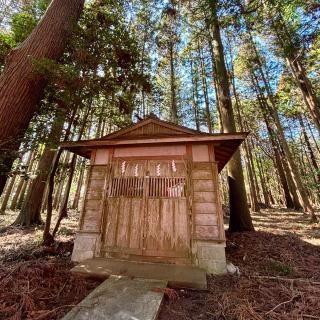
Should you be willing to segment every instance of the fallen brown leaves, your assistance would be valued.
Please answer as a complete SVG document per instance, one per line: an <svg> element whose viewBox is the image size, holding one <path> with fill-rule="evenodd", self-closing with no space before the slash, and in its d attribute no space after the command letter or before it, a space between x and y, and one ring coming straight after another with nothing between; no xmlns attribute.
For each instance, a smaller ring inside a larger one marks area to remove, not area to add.
<svg viewBox="0 0 320 320"><path fill-rule="evenodd" d="M38 320L59 319L69 310L80 301L92 290L97 286L99 282L91 280L86 280L71 274L69 270L73 265L66 256L70 255L69 249L72 248L72 243L67 243L63 245L58 245L54 248L40 248L35 252L24 257L30 259L22 261L12 261L12 257L10 253L9 261L0 266L0 319L21 320L19 319ZM17 256L21 257L22 253Z"/></svg>
<svg viewBox="0 0 320 320"><path fill-rule="evenodd" d="M192 290L176 290L178 300L166 299L159 316L158 320L187 320L191 319L220 320L303 320L320 319L320 247L307 243L292 235L279 235L263 232L251 232L228 235L227 248L227 259L240 268L241 276L229 275L208 277L208 292Z"/></svg>

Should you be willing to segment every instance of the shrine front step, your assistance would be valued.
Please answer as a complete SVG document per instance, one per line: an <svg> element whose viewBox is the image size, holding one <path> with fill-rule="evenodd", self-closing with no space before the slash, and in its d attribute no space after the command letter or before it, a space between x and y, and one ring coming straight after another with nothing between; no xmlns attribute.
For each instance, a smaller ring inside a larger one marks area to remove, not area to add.
<svg viewBox="0 0 320 320"><path fill-rule="evenodd" d="M92 258L84 261L75 266L71 271L72 272L86 277L107 279L110 275L125 276L131 279L138 278L159 280L163 280L167 282L169 286L176 287L181 287L203 289L207 289L206 271L197 267L173 264L140 262L107 258Z"/></svg>
<svg viewBox="0 0 320 320"><path fill-rule="evenodd" d="M167 281L144 279L132 279L120 276L111 276L89 294L86 298L71 310L62 320L127 320L139 319L148 320L156 320L163 297L163 292L167 285Z"/></svg>

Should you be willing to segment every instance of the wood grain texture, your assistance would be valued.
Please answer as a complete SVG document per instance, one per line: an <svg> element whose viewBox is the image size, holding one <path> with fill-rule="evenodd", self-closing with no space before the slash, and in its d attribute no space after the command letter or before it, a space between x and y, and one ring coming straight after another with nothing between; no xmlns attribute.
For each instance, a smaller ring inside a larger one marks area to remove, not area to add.
<svg viewBox="0 0 320 320"><path fill-rule="evenodd" d="M218 221L217 220L217 215L207 214L195 214L195 222L196 226L217 226Z"/></svg>
<svg viewBox="0 0 320 320"><path fill-rule="evenodd" d="M195 193L196 192L213 192L215 190L214 183L212 180L193 180L193 185Z"/></svg>
<svg viewBox="0 0 320 320"><path fill-rule="evenodd" d="M215 202L216 200L215 192L210 191L208 192L194 192L193 194L193 198L195 202Z"/></svg>
<svg viewBox="0 0 320 320"><path fill-rule="evenodd" d="M201 213L208 214L215 214L216 212L216 203L212 202L194 202L194 213L196 214L198 213L203 214Z"/></svg>
<svg viewBox="0 0 320 320"><path fill-rule="evenodd" d="M195 239L205 239L203 240L210 239L219 239L219 231L217 226L195 226Z"/></svg>

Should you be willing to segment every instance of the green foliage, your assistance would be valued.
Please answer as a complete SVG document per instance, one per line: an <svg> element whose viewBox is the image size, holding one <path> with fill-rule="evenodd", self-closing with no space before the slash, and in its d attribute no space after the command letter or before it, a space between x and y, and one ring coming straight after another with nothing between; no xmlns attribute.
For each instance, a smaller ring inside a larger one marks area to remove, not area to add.
<svg viewBox="0 0 320 320"><path fill-rule="evenodd" d="M138 91L143 90L149 86L149 81L147 75L141 73L139 66L139 55L137 42L134 32L129 33L125 20L120 18L121 4L105 0L103 4L92 3L87 5L61 60L57 62L47 59L33 61L36 71L44 77L47 81L46 97L43 101L38 117L43 118L47 114L51 114L57 109L64 110L69 116L76 108L77 112L77 127L81 126L81 119L88 110L93 120L101 123L102 119L110 119L115 127L121 127L130 121L132 112L134 108L135 98ZM32 135L32 131L28 134Z"/></svg>
<svg viewBox="0 0 320 320"><path fill-rule="evenodd" d="M27 12L22 12L13 16L11 23L11 27L13 34L13 38L16 43L20 43L23 42L32 31L36 25L37 21L35 17L31 14Z"/></svg>
<svg viewBox="0 0 320 320"><path fill-rule="evenodd" d="M14 47L15 43L15 42L9 34L1 33L0 34L0 72L3 67L5 62L5 60L11 49Z"/></svg>

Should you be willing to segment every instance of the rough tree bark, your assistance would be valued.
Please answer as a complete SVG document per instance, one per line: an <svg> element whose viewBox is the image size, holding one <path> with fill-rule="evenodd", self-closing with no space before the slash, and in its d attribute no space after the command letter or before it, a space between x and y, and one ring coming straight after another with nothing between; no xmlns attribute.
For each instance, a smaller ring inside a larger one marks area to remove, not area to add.
<svg viewBox="0 0 320 320"><path fill-rule="evenodd" d="M192 105L193 111L196 127L197 130L200 131L200 126L199 111L198 100L199 102L198 91L198 80L196 76L196 74L194 74L193 62L192 60L193 58L191 57L190 65L191 71L192 89Z"/></svg>
<svg viewBox="0 0 320 320"><path fill-rule="evenodd" d="M15 193L12 199L10 207L11 210L15 210L17 207L18 200L23 190L23 188L25 184L27 181L27 179L25 175L24 175L20 177L20 180L15 191ZM25 167L26 172L28 172L30 167L32 167L33 159L34 161L35 151L30 151L26 162Z"/></svg>
<svg viewBox="0 0 320 320"><path fill-rule="evenodd" d="M83 183L84 176L85 170L85 163L83 160L80 165L80 169L77 186L75 194L73 201L72 207L71 208L76 210L78 209L81 192L82 187Z"/></svg>
<svg viewBox="0 0 320 320"><path fill-rule="evenodd" d="M319 186L320 186L320 173L319 166L317 162L317 160L310 143L302 117L299 114L298 118L302 133L303 133L304 138L308 151L312 165L314 168L316 176L316 181Z"/></svg>
<svg viewBox="0 0 320 320"><path fill-rule="evenodd" d="M212 38L213 52L215 60L216 69L217 91L223 129L224 133L235 132L236 128L235 124L231 98L230 94L228 77L224 57L223 47L221 39L219 23L217 15L217 2L214 0L210 0L209 4L211 12L211 22ZM241 164L240 153L238 149L231 159L228 164L228 179L230 199L230 216L229 229L231 232L242 231L253 231L254 229L248 206L244 182L244 178Z"/></svg>
<svg viewBox="0 0 320 320"><path fill-rule="evenodd" d="M48 142L39 161L37 172L37 177L31 181L31 184L22 207L18 216L14 224L18 225L27 226L40 224L42 223L41 216L41 207L44 196L46 186L46 182L48 178L58 142L59 142L64 123L63 118L64 118L60 113L56 117L52 126L50 134L48 138Z"/></svg>
<svg viewBox="0 0 320 320"><path fill-rule="evenodd" d="M0 175L0 195L4 187L7 177L7 173L10 171L15 153L19 147L19 142L36 110L38 103L42 96L46 83L42 77L35 72L34 60L45 58L53 59L57 59L62 55L67 40L71 33L73 24L77 21L83 8L84 0L53 0L42 19L27 39L18 47L10 53L7 59L4 70L0 78L0 149L2 168Z"/></svg>
<svg viewBox="0 0 320 320"><path fill-rule="evenodd" d="M270 114L270 115L277 130L277 135L281 146L283 150L291 172L294 183L300 195L304 211L310 214L311 218L311 222L317 222L318 220L316 216L308 195L307 190L304 185L301 178L299 170L293 158L293 156L287 142L281 122L279 117L274 99L269 83L266 78L262 68L259 64L260 69L260 73L266 89L268 98L270 104L265 100L264 95L255 74L252 74L253 78L252 81L260 96L265 102L265 106ZM257 55L257 60L261 65L261 62Z"/></svg>
<svg viewBox="0 0 320 320"><path fill-rule="evenodd" d="M73 178L76 160L76 154L73 154L70 163L70 169L68 178L64 193L64 197L63 197L57 221L52 233L53 240L58 230L60 225L63 218L67 217L68 202L70 193L71 186ZM87 122L87 120L91 110L91 108L88 108L82 120L82 124L80 128L78 137L78 141L80 141L84 133ZM93 114L92 112L91 115Z"/></svg>
<svg viewBox="0 0 320 320"><path fill-rule="evenodd" d="M248 141L244 141L243 148L245 152L247 167L249 185L250 193L251 211L256 212L260 212L260 208L258 202L258 190L256 182L255 184L254 168L253 159L251 149ZM244 126L241 113L240 111L241 107L241 102L239 98L235 83L234 74L234 67L232 59L232 53L230 52L231 68L231 72L230 79L235 100L235 106L236 112L238 119L238 124L242 132L244 132Z"/></svg>
<svg viewBox="0 0 320 320"><path fill-rule="evenodd" d="M65 192L66 196L60 210L58 220L54 228L54 232L52 235L50 232L53 208L53 196L55 175L57 170L60 158L63 151L60 148L56 154L48 180L48 184L47 185L48 189L47 198L47 213L43 235L43 244L52 244L54 241L54 236L57 231L62 220L65 215L67 210L67 206L69 195L74 169L75 156L73 157L72 164L72 170L70 173L69 181ZM78 136L78 140L80 140L84 132L87 121L89 114L92 109L89 107L86 111L82 120L82 124ZM66 131L65 137L65 141L67 140L70 134L71 130L71 126L73 121L71 121ZM92 102L92 98L89 104L89 106Z"/></svg>
<svg viewBox="0 0 320 320"><path fill-rule="evenodd" d="M4 214L7 207L8 202L15 182L15 180L17 176L15 173L11 178L8 183L8 185L5 191L6 191L3 197L0 210L0 214Z"/></svg>
<svg viewBox="0 0 320 320"><path fill-rule="evenodd" d="M175 123L179 122L178 121L177 99L176 98L176 85L175 66L174 50L174 46L173 42L170 42L169 46L169 50L170 70L170 79L171 99L171 121Z"/></svg>
<svg viewBox="0 0 320 320"><path fill-rule="evenodd" d="M212 127L212 122L210 112L210 108L207 83L206 77L207 78L202 50L200 47L200 43L198 40L198 52L200 63L200 71L202 83L202 88L205 105L205 110L206 120L208 128L209 133L211 133L213 132Z"/></svg>

